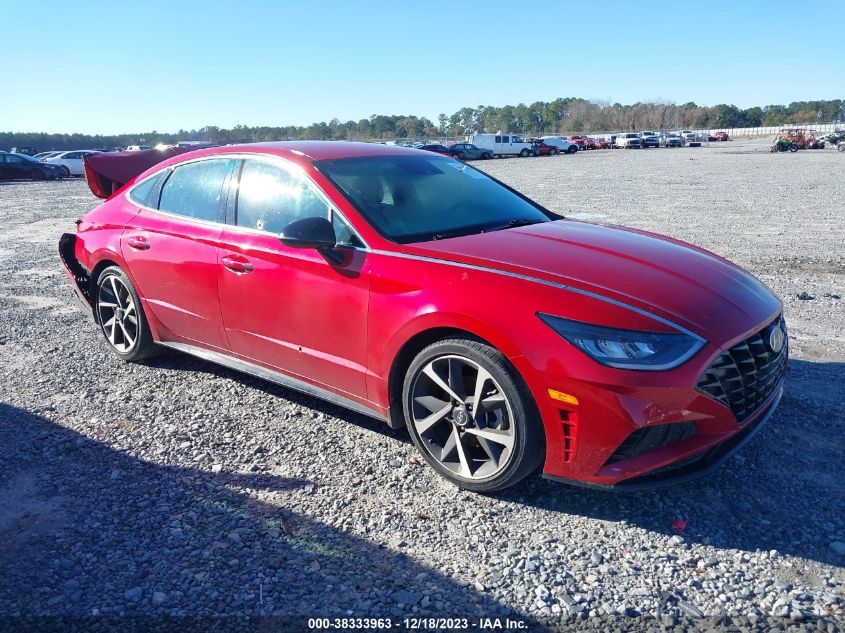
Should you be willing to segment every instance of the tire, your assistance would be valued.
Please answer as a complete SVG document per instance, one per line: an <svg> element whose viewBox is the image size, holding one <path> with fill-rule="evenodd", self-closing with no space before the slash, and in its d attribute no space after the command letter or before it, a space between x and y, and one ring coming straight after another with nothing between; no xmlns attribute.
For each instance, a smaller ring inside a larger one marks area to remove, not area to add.
<svg viewBox="0 0 845 633"><path fill-rule="evenodd" d="M415 445L429 465L439 474L461 488L482 493L498 491L513 485L535 471L545 458L545 434L535 402L523 380L501 352L480 341L469 338L449 338L432 343L418 354L408 369L403 382L402 399L407 428ZM481 426L474 421L475 391L479 377L482 376L483 400L488 402Z"/></svg>
<svg viewBox="0 0 845 633"><path fill-rule="evenodd" d="M566 153L571 154L577 153L578 149L577 145L573 145L566 150Z"/></svg>
<svg viewBox="0 0 845 633"><path fill-rule="evenodd" d="M62 166L62 174L64 178L69 178L71 177L71 173L68 167L66 166Z"/></svg>
<svg viewBox="0 0 845 633"><path fill-rule="evenodd" d="M550 156L554 156L558 154L558 150L554 148L550 150L549 153Z"/></svg>
<svg viewBox="0 0 845 633"><path fill-rule="evenodd" d="M97 321L109 347L118 357L129 362L135 362L154 356L158 351L151 334L139 297L127 275L118 266L111 266L104 269L97 278L94 310Z"/></svg>
<svg viewBox="0 0 845 633"><path fill-rule="evenodd" d="M524 157L528 157L531 153L531 151L526 148L523 148L520 153L520 156L524 158Z"/></svg>
<svg viewBox="0 0 845 633"><path fill-rule="evenodd" d="M798 147L795 143L790 143L788 147L788 151L791 152L797 152L799 148Z"/></svg>
<svg viewBox="0 0 845 633"><path fill-rule="evenodd" d="M31 180L36 181L42 181L46 179L45 173L41 169L35 168L30 173Z"/></svg>
<svg viewBox="0 0 845 633"><path fill-rule="evenodd" d="M482 153L482 160L487 160L492 159L494 158L493 154L488 153L484 153L483 155Z"/></svg>

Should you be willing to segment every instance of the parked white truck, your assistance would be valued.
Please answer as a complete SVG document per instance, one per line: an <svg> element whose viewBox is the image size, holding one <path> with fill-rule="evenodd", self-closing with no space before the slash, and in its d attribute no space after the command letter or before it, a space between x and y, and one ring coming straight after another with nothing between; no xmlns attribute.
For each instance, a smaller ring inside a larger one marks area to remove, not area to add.
<svg viewBox="0 0 845 633"><path fill-rule="evenodd" d="M533 155L533 144L526 142L519 136L510 134L475 134L470 137L469 141L478 147L484 149L491 150L496 157L502 156L517 155L524 157Z"/></svg>

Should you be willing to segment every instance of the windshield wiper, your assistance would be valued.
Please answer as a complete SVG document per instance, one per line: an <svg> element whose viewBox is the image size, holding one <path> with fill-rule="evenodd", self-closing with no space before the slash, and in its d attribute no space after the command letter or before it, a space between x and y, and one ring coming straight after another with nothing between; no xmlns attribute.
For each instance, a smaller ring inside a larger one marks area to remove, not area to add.
<svg viewBox="0 0 845 633"><path fill-rule="evenodd" d="M486 228L481 232L489 232L530 225L543 222L543 220L520 218L513 218L507 222L507 223Z"/></svg>

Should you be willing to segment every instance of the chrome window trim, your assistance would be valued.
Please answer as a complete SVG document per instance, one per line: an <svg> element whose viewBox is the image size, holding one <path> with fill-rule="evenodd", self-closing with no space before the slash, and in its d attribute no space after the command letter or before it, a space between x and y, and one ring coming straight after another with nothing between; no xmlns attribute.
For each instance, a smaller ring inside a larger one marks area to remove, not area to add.
<svg viewBox="0 0 845 633"><path fill-rule="evenodd" d="M435 263L496 274L541 284L597 299L626 309L655 320L693 338L702 344L706 344L707 340L692 331L669 320L637 307L593 292L539 278L477 265L455 262L448 260L377 249L371 252L374 254Z"/></svg>
<svg viewBox="0 0 845 633"><path fill-rule="evenodd" d="M149 207L134 200L130 195L134 189L149 179L157 176L166 170L171 170L183 165L206 160L242 160L251 159L269 163L279 166L296 177L301 177L307 186L317 194L324 202L331 213L337 213L363 245L363 247L341 245L341 247L367 252L372 252L366 241L360 233L337 206L328 197L308 173L300 166L284 158L274 154L245 152L234 152L213 154L194 158L161 168L154 172L135 184L123 194L130 203L142 209L189 221L242 230L278 238L279 234L215 221L207 221Z"/></svg>

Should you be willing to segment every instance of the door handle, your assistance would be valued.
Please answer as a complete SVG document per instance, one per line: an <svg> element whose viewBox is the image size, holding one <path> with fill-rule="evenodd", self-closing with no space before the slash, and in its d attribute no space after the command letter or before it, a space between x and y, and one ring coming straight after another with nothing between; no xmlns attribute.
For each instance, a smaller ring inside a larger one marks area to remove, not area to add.
<svg viewBox="0 0 845 633"><path fill-rule="evenodd" d="M127 238L127 244L131 247L137 250L146 250L150 248L150 243L145 237L141 236L131 236Z"/></svg>
<svg viewBox="0 0 845 633"><path fill-rule="evenodd" d="M244 257L235 255L226 255L221 258L221 263L229 270L236 273L248 273L253 271L254 269L253 265Z"/></svg>

